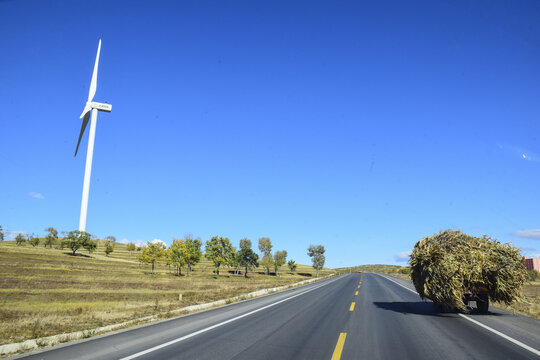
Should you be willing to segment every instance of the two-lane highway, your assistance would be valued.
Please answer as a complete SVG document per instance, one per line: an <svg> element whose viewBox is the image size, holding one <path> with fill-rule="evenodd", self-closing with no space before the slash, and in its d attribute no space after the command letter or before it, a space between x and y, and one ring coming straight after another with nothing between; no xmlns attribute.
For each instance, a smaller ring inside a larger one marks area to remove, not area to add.
<svg viewBox="0 0 540 360"><path fill-rule="evenodd" d="M395 359L536 359L540 358L540 321L497 310L487 315L469 315L438 313L430 302L421 301L408 281L377 274L348 274L272 295L174 319L94 338L30 355L29 359Z"/></svg>

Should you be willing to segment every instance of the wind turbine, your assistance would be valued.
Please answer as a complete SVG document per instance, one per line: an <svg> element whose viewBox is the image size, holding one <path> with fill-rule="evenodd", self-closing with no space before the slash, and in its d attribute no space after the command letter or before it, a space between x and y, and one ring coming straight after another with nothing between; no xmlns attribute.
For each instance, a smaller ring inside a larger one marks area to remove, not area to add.
<svg viewBox="0 0 540 360"><path fill-rule="evenodd" d="M111 112L113 105L95 102L92 101L95 95L97 86L97 75L101 44L101 38L99 41L97 53L93 72L90 87L88 99L80 118L83 119L75 153L76 156L83 135L90 117L91 119L90 130L87 153L84 180L81 207L79 226L79 231L85 231L86 224L89 190L95 136L97 119L97 111Z"/></svg>

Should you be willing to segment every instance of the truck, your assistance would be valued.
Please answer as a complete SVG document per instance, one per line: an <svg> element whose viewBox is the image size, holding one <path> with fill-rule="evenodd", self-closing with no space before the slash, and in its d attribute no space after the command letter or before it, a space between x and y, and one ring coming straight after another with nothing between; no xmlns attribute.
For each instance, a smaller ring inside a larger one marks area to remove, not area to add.
<svg viewBox="0 0 540 360"><path fill-rule="evenodd" d="M434 235L426 237L416 243L410 256L411 276L415 288L421 297L432 300L435 305L446 310L456 309L465 312L470 311L469 302L475 302L478 313L488 313L489 301L497 301L508 305L519 299L521 294L520 290L526 279L526 272L519 249L514 247L510 244L503 244L486 236L476 237L468 235L456 230L444 230Z"/></svg>
<svg viewBox="0 0 540 360"><path fill-rule="evenodd" d="M476 301L476 307L478 312L483 314L488 313L489 305L489 290L484 284L478 283L468 288L464 291L463 298L463 302L465 306L468 306L471 301Z"/></svg>

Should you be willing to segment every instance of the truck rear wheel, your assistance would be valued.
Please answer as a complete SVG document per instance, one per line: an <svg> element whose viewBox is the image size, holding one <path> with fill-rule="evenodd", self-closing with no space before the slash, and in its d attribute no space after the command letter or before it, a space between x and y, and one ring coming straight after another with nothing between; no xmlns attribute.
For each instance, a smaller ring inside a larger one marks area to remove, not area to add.
<svg viewBox="0 0 540 360"><path fill-rule="evenodd" d="M481 313L487 313L489 308L489 299L488 295L479 295L476 300L477 310Z"/></svg>

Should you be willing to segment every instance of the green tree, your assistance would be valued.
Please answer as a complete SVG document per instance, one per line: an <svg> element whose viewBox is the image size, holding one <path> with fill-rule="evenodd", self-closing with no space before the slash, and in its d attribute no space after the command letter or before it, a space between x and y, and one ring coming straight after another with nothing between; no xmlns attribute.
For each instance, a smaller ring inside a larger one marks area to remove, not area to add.
<svg viewBox="0 0 540 360"><path fill-rule="evenodd" d="M112 242L108 241L107 241L105 249L106 256L108 257L110 253L112 253L114 250L114 246Z"/></svg>
<svg viewBox="0 0 540 360"><path fill-rule="evenodd" d="M248 270L250 270L254 267L259 267L258 260L258 256L251 248L251 241L245 238L240 240L240 248L237 254L237 260L240 266L244 266L245 270L244 273L244 277L247 278Z"/></svg>
<svg viewBox="0 0 540 360"><path fill-rule="evenodd" d="M232 266L234 270L234 274L237 275L240 273L241 264L240 255L240 250L236 251L236 248L233 247L235 251L235 252L232 257L233 259L231 262L231 266Z"/></svg>
<svg viewBox="0 0 540 360"><path fill-rule="evenodd" d="M161 243L156 243L148 242L146 247L143 248L142 252L139 256L139 260L143 263L152 265L152 275L154 272L155 263L160 260L164 259L166 254L165 245Z"/></svg>
<svg viewBox="0 0 540 360"><path fill-rule="evenodd" d="M173 239L173 243L169 247L167 251L167 263L175 266L177 276L180 276L182 267L186 265L186 264L182 255L182 247L184 240Z"/></svg>
<svg viewBox="0 0 540 360"><path fill-rule="evenodd" d="M265 274L268 275L270 267L273 265L273 258L271 253L273 245L272 246L271 240L267 237L261 237L258 241L258 246L260 253L261 251L262 259L261 264L262 264L265 270Z"/></svg>
<svg viewBox="0 0 540 360"><path fill-rule="evenodd" d="M48 228L44 230L48 232L48 233L44 240L44 247L47 247L48 244L50 248L51 248L58 238L58 232L55 228L51 227Z"/></svg>
<svg viewBox="0 0 540 360"><path fill-rule="evenodd" d="M318 278L319 271L323 268L325 261L325 255L324 257L325 250L324 246L320 245L310 245L308 249L308 256L310 256L312 261L312 265L313 267L316 271L316 275Z"/></svg>
<svg viewBox="0 0 540 360"><path fill-rule="evenodd" d="M130 242L129 244L128 242L126 249L129 251L130 255L131 256L134 250L135 252L136 248L136 247L134 243Z"/></svg>
<svg viewBox="0 0 540 360"><path fill-rule="evenodd" d="M200 262L202 255L201 247L203 242L198 238L194 239L191 235L186 235L181 247L182 256L187 266L187 276L193 270L193 266Z"/></svg>
<svg viewBox="0 0 540 360"><path fill-rule="evenodd" d="M214 263L215 271L218 276L219 274L219 270L221 265L228 265L231 263L234 252L233 247L228 238L213 236L210 241L206 241L205 257Z"/></svg>
<svg viewBox="0 0 540 360"><path fill-rule="evenodd" d="M68 247L72 251L72 255L75 255L77 250L78 250L82 247L86 248L90 248L95 247L95 243L91 242L91 234L83 231L82 232L78 230L73 230L75 231L70 231L67 235L63 240L63 246Z"/></svg>
<svg viewBox="0 0 540 360"><path fill-rule="evenodd" d="M285 250L281 251L277 251L275 252L273 260L274 260L274 265L275 273L277 276L278 272L278 269L283 265L286 263L287 251Z"/></svg>
<svg viewBox="0 0 540 360"><path fill-rule="evenodd" d="M28 235L27 240L28 243L34 247L38 246L40 242L40 238L39 237L35 237L32 235Z"/></svg>
<svg viewBox="0 0 540 360"><path fill-rule="evenodd" d="M202 244L201 240L199 238L195 239L190 235L186 235L184 239L173 239L173 244L169 248L167 259L171 265L175 265L178 275L181 275L181 267L186 266L187 276L192 270L194 265L196 265L200 260L202 256L201 248Z"/></svg>
<svg viewBox="0 0 540 360"><path fill-rule="evenodd" d="M264 254L262 257L260 264L262 265L265 270L265 274L268 275L270 267L273 266L274 262L274 260L272 254Z"/></svg>
<svg viewBox="0 0 540 360"><path fill-rule="evenodd" d="M83 247L87 250L89 254L91 254L95 251L98 246L98 241L99 243L100 239L93 239L95 240L90 240L84 244L83 243Z"/></svg>
<svg viewBox="0 0 540 360"><path fill-rule="evenodd" d="M0 226L0 241L4 241L4 231L1 225Z"/></svg>
<svg viewBox="0 0 540 360"><path fill-rule="evenodd" d="M239 243L241 251L243 249L250 249L252 248L252 244L251 240L250 240L246 238L242 238Z"/></svg>
<svg viewBox="0 0 540 360"><path fill-rule="evenodd" d="M16 244L18 246L22 246L24 245L26 240L24 235L22 233L18 233L15 238Z"/></svg>
<svg viewBox="0 0 540 360"><path fill-rule="evenodd" d="M63 250L66 246L65 239L66 239L69 232L67 231L61 231L62 237L59 236L59 240L55 248Z"/></svg>
<svg viewBox="0 0 540 360"><path fill-rule="evenodd" d="M116 238L113 236L107 236L106 239L107 241L115 243L113 242L116 242Z"/></svg>
<svg viewBox="0 0 540 360"><path fill-rule="evenodd" d="M297 266L297 265L294 260L289 260L287 264L291 272L294 272L296 270Z"/></svg>

